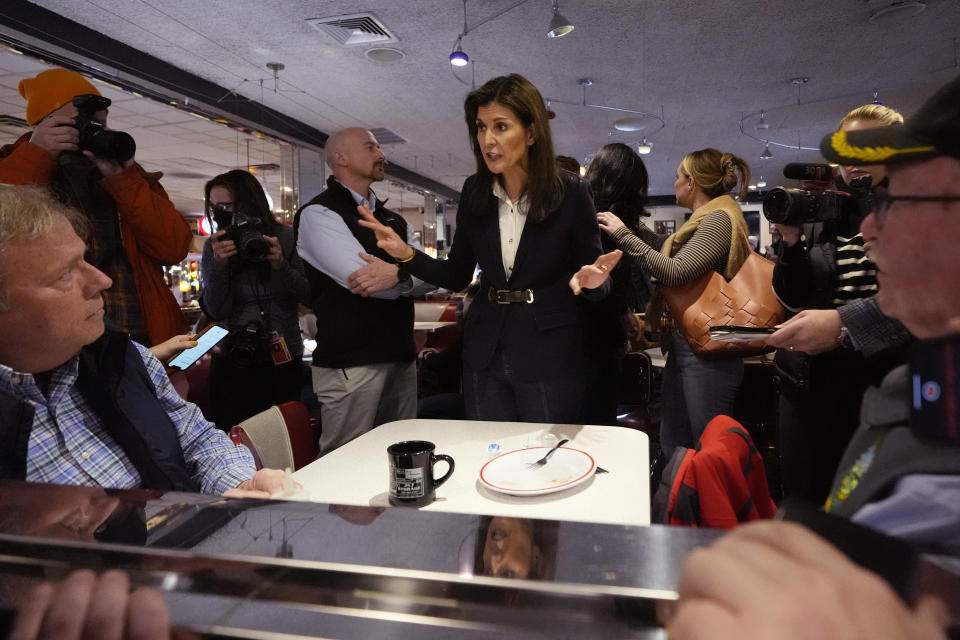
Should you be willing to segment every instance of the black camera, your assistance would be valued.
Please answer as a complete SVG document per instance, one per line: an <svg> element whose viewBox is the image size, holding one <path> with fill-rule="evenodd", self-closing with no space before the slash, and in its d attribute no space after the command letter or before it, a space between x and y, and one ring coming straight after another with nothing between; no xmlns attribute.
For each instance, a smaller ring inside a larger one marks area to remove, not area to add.
<svg viewBox="0 0 960 640"><path fill-rule="evenodd" d="M807 189L776 187L770 190L763 199L763 214L772 223L796 226L806 223L821 222L851 218L862 219L872 211L871 176L864 176L851 181L848 191L815 188ZM790 163L784 167L784 177L812 181L826 184L831 174L829 166L825 165Z"/></svg>
<svg viewBox="0 0 960 640"><path fill-rule="evenodd" d="M260 262L265 260L270 250L270 245L263 235L262 229L263 225L260 219L247 216L243 214L231 212L221 205L212 205L213 219L219 229L225 230L225 238L233 241L237 249L239 257L246 262Z"/></svg>
<svg viewBox="0 0 960 640"><path fill-rule="evenodd" d="M76 95L72 101L77 110L77 114L74 125L79 133L79 149L90 151L96 156L114 160L122 164L134 156L136 151L136 144L132 136L124 132L106 129L103 123L93 118L94 114L109 107L111 103L110 99L93 94Z"/></svg>
<svg viewBox="0 0 960 640"><path fill-rule="evenodd" d="M234 367L239 368L250 368L261 364L267 359L267 353L264 347L265 339L265 334L263 326L259 321L251 321L241 328L231 330L227 352Z"/></svg>

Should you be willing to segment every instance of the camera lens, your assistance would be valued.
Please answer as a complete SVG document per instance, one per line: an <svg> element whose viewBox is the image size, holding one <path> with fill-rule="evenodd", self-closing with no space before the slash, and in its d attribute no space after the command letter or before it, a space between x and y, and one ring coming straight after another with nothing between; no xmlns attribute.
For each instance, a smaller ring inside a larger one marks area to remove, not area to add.
<svg viewBox="0 0 960 640"><path fill-rule="evenodd" d="M777 224L783 224L788 220L792 202L791 194L785 189L781 187L777 187L770 190L764 198L763 203L763 212L766 218L771 222Z"/></svg>
<svg viewBox="0 0 960 640"><path fill-rule="evenodd" d="M244 234L241 242L239 251L243 258L251 262L265 259L269 251L270 245L260 233L256 231L251 231Z"/></svg>

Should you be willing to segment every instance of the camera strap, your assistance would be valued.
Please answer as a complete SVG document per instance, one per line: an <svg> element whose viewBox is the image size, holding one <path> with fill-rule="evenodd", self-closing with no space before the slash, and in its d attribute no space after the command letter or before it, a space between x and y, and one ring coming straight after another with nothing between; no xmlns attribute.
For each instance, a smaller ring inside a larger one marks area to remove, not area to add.
<svg viewBox="0 0 960 640"><path fill-rule="evenodd" d="M58 157L59 168L55 182L58 199L82 211L91 223L91 231L86 238L89 262L101 270L109 274L114 272L113 264L120 257L122 240L119 225L119 218L116 202L98 183L102 176L93 164L84 155L74 152L62 152Z"/></svg>

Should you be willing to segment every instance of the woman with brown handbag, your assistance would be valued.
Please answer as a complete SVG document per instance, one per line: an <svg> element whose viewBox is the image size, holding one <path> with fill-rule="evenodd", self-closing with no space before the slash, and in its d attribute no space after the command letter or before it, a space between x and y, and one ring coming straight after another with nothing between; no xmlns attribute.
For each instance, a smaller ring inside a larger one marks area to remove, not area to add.
<svg viewBox="0 0 960 640"><path fill-rule="evenodd" d="M739 185L739 197L745 197L751 171L745 161L731 154L708 148L687 154L678 168L674 187L678 205L693 210L692 216L673 235L663 237L644 227L636 236L611 212L602 212L597 215L602 230L643 270L655 278L660 289L685 286L714 270L729 280L737 273L751 251L747 238L746 223L739 205L728 193ZM660 435L661 447L668 458L676 447L694 447L710 419L719 414L730 414L743 376L743 361L740 357L723 356L707 359L695 354L680 331L674 327L667 345L669 352L665 367L662 387L663 405ZM662 291L657 291L646 318L658 318L663 307Z"/></svg>

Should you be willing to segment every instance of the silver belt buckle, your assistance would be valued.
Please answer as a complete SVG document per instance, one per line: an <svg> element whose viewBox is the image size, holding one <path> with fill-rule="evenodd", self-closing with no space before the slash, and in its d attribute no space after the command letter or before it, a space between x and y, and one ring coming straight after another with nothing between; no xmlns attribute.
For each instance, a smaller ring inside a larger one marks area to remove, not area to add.
<svg viewBox="0 0 960 640"><path fill-rule="evenodd" d="M534 293L532 289L529 289L525 290L526 295L526 299L525 302L528 304L532 304L534 301Z"/></svg>
<svg viewBox="0 0 960 640"><path fill-rule="evenodd" d="M497 304L510 304L509 296L510 290L496 290L495 294Z"/></svg>

